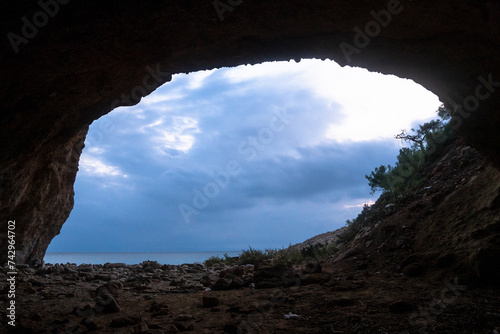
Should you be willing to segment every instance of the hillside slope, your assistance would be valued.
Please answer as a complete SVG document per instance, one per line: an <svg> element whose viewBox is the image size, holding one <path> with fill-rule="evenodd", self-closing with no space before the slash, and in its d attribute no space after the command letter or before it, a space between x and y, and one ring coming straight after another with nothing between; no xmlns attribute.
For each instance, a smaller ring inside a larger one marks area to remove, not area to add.
<svg viewBox="0 0 500 334"><path fill-rule="evenodd" d="M491 166L473 149L456 140L443 149L420 173L423 182L407 196L397 199L389 194L382 195L366 214L364 226L353 240L344 245L340 253L328 261L333 264L344 261L348 258L375 270L381 266L390 267L409 276L419 276L431 278L458 277L468 284L481 285L498 284L500 279L500 172Z"/></svg>

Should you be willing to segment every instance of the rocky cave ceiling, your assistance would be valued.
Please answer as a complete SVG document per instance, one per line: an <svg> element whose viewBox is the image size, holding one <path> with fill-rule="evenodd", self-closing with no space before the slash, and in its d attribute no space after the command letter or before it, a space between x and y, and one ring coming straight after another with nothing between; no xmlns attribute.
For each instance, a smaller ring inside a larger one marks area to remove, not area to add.
<svg viewBox="0 0 500 334"><path fill-rule="evenodd" d="M1 14L2 45L1 56L0 188L1 246L0 263L7 259L7 221L16 220L17 263L31 263L42 258L49 243L59 232L73 206L73 185L86 132L90 123L119 105L132 105L169 79L171 74L267 61L309 58L331 59L342 65L359 66L370 70L412 79L435 93L455 111L454 125L466 141L489 157L499 167L500 83L500 43L499 32L500 2L487 0L397 1L360 0L356 1L322 0L310 1L288 0L219 0L115 1L42 0L35 1L3 2Z"/></svg>

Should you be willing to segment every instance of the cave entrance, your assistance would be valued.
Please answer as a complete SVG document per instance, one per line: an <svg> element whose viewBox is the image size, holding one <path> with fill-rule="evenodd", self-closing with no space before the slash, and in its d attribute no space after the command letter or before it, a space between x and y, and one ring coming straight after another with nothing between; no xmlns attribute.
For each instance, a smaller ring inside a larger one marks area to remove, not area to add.
<svg viewBox="0 0 500 334"><path fill-rule="evenodd" d="M282 247L343 226L346 219L354 218L363 204L374 200L364 176L381 164L394 163L400 146L394 134L435 117L440 104L437 97L412 81L370 72L359 68L341 67L334 62L308 59L300 62L277 62L177 75L134 107L120 107L93 123L88 135L75 186L75 206L61 233L49 246L48 252L153 252L232 251L250 246L257 248Z"/></svg>

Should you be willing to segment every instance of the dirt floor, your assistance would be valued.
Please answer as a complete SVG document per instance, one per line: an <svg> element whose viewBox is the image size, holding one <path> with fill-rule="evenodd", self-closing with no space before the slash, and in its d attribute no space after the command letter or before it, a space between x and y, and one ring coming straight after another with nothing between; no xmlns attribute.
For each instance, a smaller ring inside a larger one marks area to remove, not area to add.
<svg viewBox="0 0 500 334"><path fill-rule="evenodd" d="M275 278L281 277L281 284L273 288L256 288L252 286L222 291L195 291L177 286L171 286L171 282L155 280L145 284L133 284L117 285L116 289L110 288L120 308L109 313L96 311L97 301L96 290L100 287L113 285L102 281L77 282L62 281L51 275L42 278L35 275L25 276L18 286L19 291L16 301L16 331L9 326L8 332L31 333L165 333L189 332L196 333L419 333L494 333L500 329L500 290L471 288L452 278L431 281L420 278L410 278L396 271L395 264L381 263L375 272L372 268L361 269L364 265L362 260L355 257L340 265L326 263L322 264L322 272L314 273L276 269ZM265 268L272 275L274 268Z"/></svg>

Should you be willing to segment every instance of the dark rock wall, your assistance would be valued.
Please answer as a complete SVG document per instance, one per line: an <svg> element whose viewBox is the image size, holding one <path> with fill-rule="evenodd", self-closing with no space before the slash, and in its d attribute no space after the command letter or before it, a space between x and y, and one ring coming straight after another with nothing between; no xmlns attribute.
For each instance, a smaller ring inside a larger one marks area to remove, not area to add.
<svg viewBox="0 0 500 334"><path fill-rule="evenodd" d="M7 165L2 165L0 172L0 188L2 192L0 206L0 215L2 219L2 232L0 236L0 243L4 248L3 260L7 259L7 224L9 220L15 221L15 247L17 263L29 262L31 265L35 259L43 259L46 249L53 237L58 234L63 224L69 216L74 204L74 194L73 187L78 169L78 163L84 144L87 128L77 133L66 143L49 152L29 154Z"/></svg>
<svg viewBox="0 0 500 334"><path fill-rule="evenodd" d="M445 102L460 105L465 101L472 112L458 110L455 119L459 131L469 143L480 150L499 166L500 158L495 154L499 145L500 105L500 65L499 22L500 4L496 1L448 0L438 1L394 1L362 0L351 2L336 0L301 1L293 0L262 1L220 0L218 13L212 0L116 1L41 0L3 3L0 13L0 31L2 35L0 97L0 222L0 264L6 260L5 235L7 220L17 221L18 262L28 262L42 257L48 244L67 218L73 203L73 183L84 134L90 123L119 105L132 105L170 78L170 74L266 61L308 58L330 58L343 65L357 66L414 80L437 94ZM360 37L354 27L369 28L372 36Z"/></svg>

